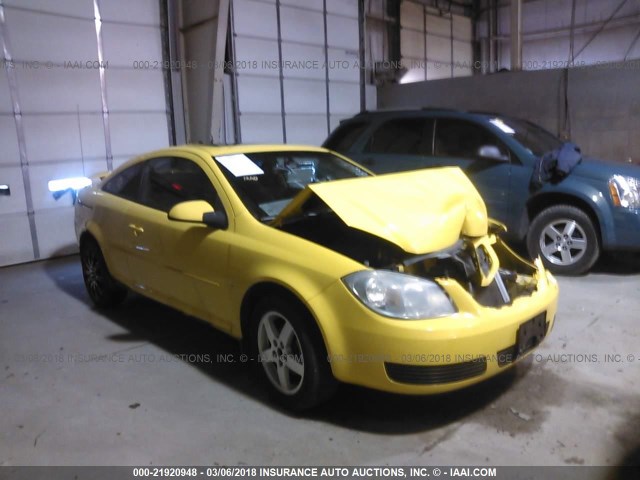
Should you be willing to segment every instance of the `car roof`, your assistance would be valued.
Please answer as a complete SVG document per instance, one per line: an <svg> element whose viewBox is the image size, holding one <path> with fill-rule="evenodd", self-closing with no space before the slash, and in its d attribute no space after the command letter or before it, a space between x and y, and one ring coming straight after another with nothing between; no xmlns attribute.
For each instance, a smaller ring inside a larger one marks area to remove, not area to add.
<svg viewBox="0 0 640 480"><path fill-rule="evenodd" d="M227 155L241 153L275 152L288 151L329 152L326 148L308 145L285 144L241 144L219 145L191 144L187 144L167 148L166 150L172 150L196 153L204 153L211 156L222 155Z"/></svg>
<svg viewBox="0 0 640 480"><path fill-rule="evenodd" d="M464 118L469 118L483 120L498 116L505 117L505 115L496 112L476 111L469 111L457 109L434 107L422 107L424 108L406 109L383 109L371 111L363 111L350 118L344 120L343 123L360 120L365 120L369 117L394 117L396 118L404 116L411 117L419 117L423 114L430 117L440 115Z"/></svg>
<svg viewBox="0 0 640 480"><path fill-rule="evenodd" d="M242 144L220 145L192 144L182 144L184 145L171 146L144 153L135 157L131 158L113 170L114 175L136 163L142 162L157 157L170 156L173 152L190 153L196 155L203 155L211 157L244 153L254 153L285 152L289 151L296 152L316 152L336 154L330 150L322 147L308 145L282 144Z"/></svg>

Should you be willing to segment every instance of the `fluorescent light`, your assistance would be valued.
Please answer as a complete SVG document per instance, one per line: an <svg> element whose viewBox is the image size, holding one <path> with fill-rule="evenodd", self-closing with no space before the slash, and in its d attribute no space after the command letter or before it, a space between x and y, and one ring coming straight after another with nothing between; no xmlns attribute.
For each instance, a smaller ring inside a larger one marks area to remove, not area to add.
<svg viewBox="0 0 640 480"><path fill-rule="evenodd" d="M3 184L1 185L0 186L0 190L9 190L9 185Z"/></svg>
<svg viewBox="0 0 640 480"><path fill-rule="evenodd" d="M490 119L490 123L497 127L505 133L510 135L514 135L516 133L514 129L505 123L504 123L503 119L495 118L491 120Z"/></svg>
<svg viewBox="0 0 640 480"><path fill-rule="evenodd" d="M71 177L62 179L52 180L48 182L48 188L50 192L59 192L71 189L72 190L79 190L86 187L91 185L92 183L91 179L84 177Z"/></svg>

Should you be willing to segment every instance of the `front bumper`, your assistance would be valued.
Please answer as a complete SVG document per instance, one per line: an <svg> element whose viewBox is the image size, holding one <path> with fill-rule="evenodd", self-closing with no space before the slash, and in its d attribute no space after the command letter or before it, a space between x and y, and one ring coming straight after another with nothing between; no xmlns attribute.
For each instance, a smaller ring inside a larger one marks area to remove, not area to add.
<svg viewBox="0 0 640 480"><path fill-rule="evenodd" d="M612 228L608 231L603 232L603 240L607 249L616 250L640 251L640 209L629 209L613 207L612 212Z"/></svg>
<svg viewBox="0 0 640 480"><path fill-rule="evenodd" d="M308 302L320 321L334 376L341 381L390 392L409 394L429 394L450 391L480 382L507 369L536 348L517 356L518 332L521 325L537 317L542 318L545 337L551 331L557 309L558 287L554 277L539 268L536 291L532 295L516 298L511 305L498 308L480 306L456 281L440 281L460 312L449 317L429 320L397 320L379 316L357 301L341 281L334 283L327 291Z"/></svg>

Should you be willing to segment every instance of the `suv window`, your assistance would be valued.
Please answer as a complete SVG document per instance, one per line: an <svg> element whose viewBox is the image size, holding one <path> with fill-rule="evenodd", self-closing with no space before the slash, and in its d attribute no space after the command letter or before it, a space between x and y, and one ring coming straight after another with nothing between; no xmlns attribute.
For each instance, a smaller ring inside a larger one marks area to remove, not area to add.
<svg viewBox="0 0 640 480"><path fill-rule="evenodd" d="M339 152L348 152L364 131L368 126L368 124L364 122L352 122L339 126L325 143L324 147Z"/></svg>
<svg viewBox="0 0 640 480"><path fill-rule="evenodd" d="M214 188L206 174L195 162L180 158L158 158L147 161L147 173L144 185L144 194L141 202L149 207L167 212L178 203L193 200L203 200L208 202L213 206L217 205L217 195Z"/></svg>
<svg viewBox="0 0 640 480"><path fill-rule="evenodd" d="M435 156L478 159L478 151L481 146L490 145L498 147L503 155L509 156L508 151L501 141L494 135L486 129L478 125L467 121L455 119L438 119L436 124L435 143Z"/></svg>
<svg viewBox="0 0 640 480"><path fill-rule="evenodd" d="M421 155L428 156L432 155L433 120L422 118L410 118L391 120L383 123L373 134L365 148L365 153L387 153L413 155Z"/></svg>
<svg viewBox="0 0 640 480"><path fill-rule="evenodd" d="M111 194L131 200L137 200L139 197L139 189L141 181L144 163L138 163L124 170L109 180L102 186L102 190Z"/></svg>

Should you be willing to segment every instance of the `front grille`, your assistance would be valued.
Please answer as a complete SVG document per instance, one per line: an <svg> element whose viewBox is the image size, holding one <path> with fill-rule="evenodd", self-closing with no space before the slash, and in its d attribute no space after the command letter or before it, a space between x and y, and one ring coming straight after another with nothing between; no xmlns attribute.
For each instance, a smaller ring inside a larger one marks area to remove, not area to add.
<svg viewBox="0 0 640 480"><path fill-rule="evenodd" d="M391 380L401 383L420 385L431 385L448 383L460 381L482 375L487 369L486 357L481 357L470 361L460 363L444 365L431 365L427 366L417 365L408 365L385 362L385 369L388 376Z"/></svg>
<svg viewBox="0 0 640 480"><path fill-rule="evenodd" d="M526 282L518 282L518 275L532 277L536 270L517 260L512 253L499 243L489 246L480 245L475 251L470 244L460 241L448 250L425 255L420 255L403 262L405 272L415 276L426 278L445 278L455 280L471 295L476 302L485 307L499 308L512 304L513 300L523 296L529 296L535 292L536 286L534 281ZM496 252L500 261L499 269L492 281L486 286L482 286L483 280L490 273L492 265L492 258L489 252L491 248Z"/></svg>

